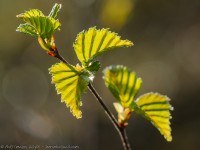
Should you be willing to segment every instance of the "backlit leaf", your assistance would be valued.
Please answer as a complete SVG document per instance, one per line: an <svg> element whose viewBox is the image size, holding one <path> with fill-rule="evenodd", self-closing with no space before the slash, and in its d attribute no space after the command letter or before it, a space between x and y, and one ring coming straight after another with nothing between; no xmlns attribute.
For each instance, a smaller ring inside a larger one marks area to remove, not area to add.
<svg viewBox="0 0 200 150"><path fill-rule="evenodd" d="M26 23L24 24L20 24L16 31L17 31L31 35L38 38L38 41L41 47L48 52L49 55L54 56L56 48L53 35L55 31L59 30L59 29L61 25L59 21L55 19L55 18L60 10L61 8L61 4L55 4L50 13L49 16L45 16L40 10L36 9L32 9L16 16L21 19Z"/></svg>
<svg viewBox="0 0 200 150"><path fill-rule="evenodd" d="M16 31L31 35L32 36L37 37L37 32L33 26L27 23L23 24L20 24Z"/></svg>
<svg viewBox="0 0 200 150"><path fill-rule="evenodd" d="M55 50L54 36L53 35L55 31L59 30L59 29L61 25L59 21L55 19L57 15L61 8L61 4L55 4L50 13L49 16L45 16L40 10L36 9L32 9L16 16L21 19L26 23L24 24L20 24L16 31L28 34L38 38L39 43L44 50L48 51L49 54L51 54L50 51Z"/></svg>
<svg viewBox="0 0 200 150"><path fill-rule="evenodd" d="M36 9L31 9L33 10L26 11L26 12L19 15L17 17L22 19L28 24L33 27L32 32L36 32L34 33L44 39L50 40L53 34L56 30L58 30L61 25L59 21L51 17L45 16L44 15L41 11ZM27 26L23 26L25 31Z"/></svg>
<svg viewBox="0 0 200 150"><path fill-rule="evenodd" d="M92 62L96 56L97 56L102 53L111 49L111 48L124 47L128 47L133 45L134 44L130 41L126 40L122 40L119 38L122 38L115 33L108 30L110 29L102 29L98 30L94 27L93 27L91 28L90 28L86 31L81 31L83 32L79 33L73 46L78 57L78 58L83 65L88 66L90 62Z"/></svg>
<svg viewBox="0 0 200 150"><path fill-rule="evenodd" d="M82 117L82 112L81 112L79 107L83 104L82 103L80 100L81 95L86 89L89 82L89 81L86 74L83 72L81 67L77 65L76 67L69 65L63 64L65 63L60 62L52 66L49 70L49 71L52 76L52 83L54 83L56 87L58 94L61 94L61 102L67 103L66 104L68 108L69 106L72 113L77 119Z"/></svg>
<svg viewBox="0 0 200 150"><path fill-rule="evenodd" d="M56 17L62 6L63 5L59 4L56 3L53 7L49 15L49 17L56 18Z"/></svg>
<svg viewBox="0 0 200 150"><path fill-rule="evenodd" d="M169 102L170 99L166 96L161 95L158 93L148 93L139 97L136 101L136 105L133 105L134 110L138 113L142 115L142 116L151 121L151 122L160 132L165 138L168 141L172 141L171 131L170 122L171 117L170 110L172 110L173 109Z"/></svg>
<svg viewBox="0 0 200 150"><path fill-rule="evenodd" d="M113 95L117 98L120 103L124 108L128 108L132 103L134 100L135 95L136 95L139 90L141 86L142 81L141 78L139 78L137 77L135 72L131 72L128 68L118 65L120 66L113 66L107 67L104 71L104 78L106 86L109 88Z"/></svg>

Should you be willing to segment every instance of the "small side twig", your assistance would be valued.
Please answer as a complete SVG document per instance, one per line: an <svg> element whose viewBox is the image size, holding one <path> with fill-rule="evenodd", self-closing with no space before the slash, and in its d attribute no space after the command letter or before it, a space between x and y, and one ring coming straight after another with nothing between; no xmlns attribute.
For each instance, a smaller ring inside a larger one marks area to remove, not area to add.
<svg viewBox="0 0 200 150"><path fill-rule="evenodd" d="M55 55L53 56L62 62L68 65L70 64L59 54L59 53L57 49L56 47L56 50L54 52Z"/></svg>

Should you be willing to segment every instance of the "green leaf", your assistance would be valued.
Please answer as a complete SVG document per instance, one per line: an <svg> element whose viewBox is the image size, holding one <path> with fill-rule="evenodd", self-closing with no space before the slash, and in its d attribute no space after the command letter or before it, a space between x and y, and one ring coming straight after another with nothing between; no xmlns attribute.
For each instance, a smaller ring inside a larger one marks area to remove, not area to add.
<svg viewBox="0 0 200 150"><path fill-rule="evenodd" d="M92 73L94 76L95 74L100 68L100 62L98 61L93 61L95 62L91 62L88 67L85 68Z"/></svg>
<svg viewBox="0 0 200 150"><path fill-rule="evenodd" d="M31 10L24 12L26 13L22 13L16 16L21 19L22 19L26 22L32 23L30 18L33 17L37 17L44 16L42 17L46 16L42 13L43 12L37 9L31 9Z"/></svg>
<svg viewBox="0 0 200 150"><path fill-rule="evenodd" d="M61 25L59 21L55 19L55 18L60 10L61 9L61 5L59 4L55 4L50 13L49 16L45 16L40 10L36 9L32 9L16 16L21 19L26 23L24 24L20 24L16 31L17 31L31 35L38 38L38 41L41 47L48 52L49 55L54 56L55 56L55 52L56 48L53 35L55 32L55 31L59 30Z"/></svg>
<svg viewBox="0 0 200 150"><path fill-rule="evenodd" d="M170 99L167 96L161 95L158 93L148 93L141 96L136 100L136 104L133 104L133 107L135 111L147 119L151 121L151 122L160 132L165 138L168 141L172 141L171 130L170 125L170 121L169 121L171 118L170 110L172 110L173 109L171 105L169 103Z"/></svg>
<svg viewBox="0 0 200 150"><path fill-rule="evenodd" d="M56 18L56 17L62 6L63 5L59 4L56 3L53 7L49 15L49 17Z"/></svg>
<svg viewBox="0 0 200 150"><path fill-rule="evenodd" d="M135 95L137 94L141 86L142 81L141 78L137 78L136 74L135 72L131 72L128 68L120 65L116 66L112 66L108 67L104 70L104 77L105 83L106 85L114 96L114 97L118 99L119 103L125 108L131 107L130 106L134 100Z"/></svg>
<svg viewBox="0 0 200 150"><path fill-rule="evenodd" d="M27 23L25 24L20 24L16 31L31 35L32 36L37 37L37 32L33 26Z"/></svg>
<svg viewBox="0 0 200 150"><path fill-rule="evenodd" d="M69 106L72 113L77 119L82 117L82 113L80 110L80 106L82 105L82 101L81 103L80 98L82 94L86 89L89 82L87 75L85 72L83 72L81 67L77 65L75 68L75 66L67 65L61 62L54 65L49 69L49 71L52 76L52 83L54 83L56 87L58 94L61 94L61 102L67 103L66 104L68 108Z"/></svg>
<svg viewBox="0 0 200 150"><path fill-rule="evenodd" d="M19 15L16 17L23 19L28 25L33 27L32 30L33 28L32 32L33 32L37 35L44 39L51 40L51 38L53 34L56 30L58 30L61 25L59 21L51 17L45 16L44 15L41 11L36 9L31 9L33 10L26 11L26 12ZM24 27L24 30L27 30L27 26L21 26Z"/></svg>
<svg viewBox="0 0 200 150"><path fill-rule="evenodd" d="M115 33L108 30L110 29L104 29L98 30L94 27L93 27L91 28L90 28L86 31L81 31L83 32L79 33L73 46L74 46L75 51L79 60L83 65L88 66L90 62L92 62L96 56L100 55L100 54L109 50L112 48L123 47L128 47L133 45L134 44L130 41L126 40L121 40L119 36Z"/></svg>

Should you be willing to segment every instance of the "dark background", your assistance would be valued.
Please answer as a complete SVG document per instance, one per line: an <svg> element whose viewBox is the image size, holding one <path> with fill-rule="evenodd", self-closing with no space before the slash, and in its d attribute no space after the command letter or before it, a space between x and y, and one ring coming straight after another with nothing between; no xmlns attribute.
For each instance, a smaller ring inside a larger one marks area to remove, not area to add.
<svg viewBox="0 0 200 150"><path fill-rule="evenodd" d="M173 118L171 121L173 141L168 143L150 123L139 116L133 115L127 128L129 139L133 150L196 150L200 149L200 120L199 116L200 112L200 100L199 96L200 90L200 4L199 0L128 0L35 0L1 0L0 3L0 77L0 145L63 145L76 145L85 150L122 150L120 138L98 103L89 91L82 97L83 105L81 109L83 112L83 118L79 120L75 119L63 103L60 102L60 95L57 95L54 87L51 83L51 79L47 69L58 60L47 56L39 46L36 39L20 33L15 32L17 26L22 22L16 18L16 15L32 8L37 8L43 11L47 15L55 3L62 3L62 9L59 15L60 21L62 23L61 32L56 32L56 44L61 53L70 63L74 64L78 63L75 53L72 46L77 34L84 29L94 26L108 28L122 36L122 39L128 39L134 42L135 46L127 49L121 48L103 55L99 59L102 63L102 68L97 75L93 84L111 110L116 114L112 104L115 100L106 87L102 79L102 70L107 66L113 64L120 64L125 65L135 71L143 80L143 84L139 95L150 91L157 92L167 95L171 98L171 103L175 108L172 114Z"/></svg>

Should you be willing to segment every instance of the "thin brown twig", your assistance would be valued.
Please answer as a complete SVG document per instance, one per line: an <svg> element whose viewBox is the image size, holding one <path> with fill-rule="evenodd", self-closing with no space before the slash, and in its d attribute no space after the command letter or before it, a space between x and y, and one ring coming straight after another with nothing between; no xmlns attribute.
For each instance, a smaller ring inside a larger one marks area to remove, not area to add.
<svg viewBox="0 0 200 150"><path fill-rule="evenodd" d="M125 128L118 125L118 123L113 114L112 114L104 103L102 99L99 95L95 89L90 82L88 86L89 89L93 94L98 101L100 103L108 117L111 121L114 126L118 132L122 142L124 149L125 150L131 150L130 143L129 145L128 137L127 137Z"/></svg>

